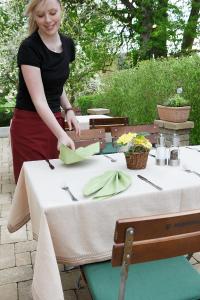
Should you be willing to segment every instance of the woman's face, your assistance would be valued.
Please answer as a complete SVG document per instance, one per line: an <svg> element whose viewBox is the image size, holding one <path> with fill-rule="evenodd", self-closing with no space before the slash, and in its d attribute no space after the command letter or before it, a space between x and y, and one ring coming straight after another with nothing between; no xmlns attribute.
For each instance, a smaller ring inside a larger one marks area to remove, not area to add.
<svg viewBox="0 0 200 300"><path fill-rule="evenodd" d="M34 17L39 29L39 32L44 35L51 36L58 32L61 20L61 7L58 1L56 0L43 0L42 2L37 5L34 11Z"/></svg>

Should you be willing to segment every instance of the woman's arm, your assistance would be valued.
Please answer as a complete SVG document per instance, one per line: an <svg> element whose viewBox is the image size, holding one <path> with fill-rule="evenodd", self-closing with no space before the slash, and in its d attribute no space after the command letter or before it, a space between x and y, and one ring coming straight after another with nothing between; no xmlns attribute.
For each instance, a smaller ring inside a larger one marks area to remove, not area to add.
<svg viewBox="0 0 200 300"><path fill-rule="evenodd" d="M77 135L80 135L80 129L79 124L76 118L75 114L73 110L66 110L72 107L69 101L65 92L64 88L63 87L63 92L60 98L60 101L61 105L65 112L65 116L69 126L69 130L71 130L73 125L75 129Z"/></svg>
<svg viewBox="0 0 200 300"><path fill-rule="evenodd" d="M42 81L40 68L28 65L21 65L21 68L24 79L30 95L37 112L41 118L55 136L57 137L58 141L58 148L59 150L61 144L63 144L67 145L73 149L74 151L75 147L75 146L72 140L71 139L62 128L57 121L54 115L50 109L47 102L46 98Z"/></svg>

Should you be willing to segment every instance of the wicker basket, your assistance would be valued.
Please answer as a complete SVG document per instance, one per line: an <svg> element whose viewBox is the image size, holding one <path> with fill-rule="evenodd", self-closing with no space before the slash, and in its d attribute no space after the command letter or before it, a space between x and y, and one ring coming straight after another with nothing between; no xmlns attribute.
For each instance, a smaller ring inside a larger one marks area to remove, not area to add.
<svg viewBox="0 0 200 300"><path fill-rule="evenodd" d="M142 169L146 168L147 161L148 157L149 151L145 152L139 153L132 153L127 155L127 154L125 155L126 159L127 168L130 169Z"/></svg>

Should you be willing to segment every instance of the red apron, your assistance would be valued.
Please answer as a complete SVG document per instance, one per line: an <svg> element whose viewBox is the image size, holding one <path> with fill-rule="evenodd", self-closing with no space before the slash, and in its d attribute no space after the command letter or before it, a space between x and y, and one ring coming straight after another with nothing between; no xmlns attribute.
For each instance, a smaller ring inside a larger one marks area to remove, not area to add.
<svg viewBox="0 0 200 300"><path fill-rule="evenodd" d="M13 161L13 165L15 181L17 182L19 175L23 162L28 161L40 160L47 159L53 159L58 158L57 143L57 139L50 130L37 113L37 112L15 109L14 114L12 120L10 131L11 135L11 142ZM64 120L60 112L56 112L58 113L54 113L55 117L63 129L64 127Z"/></svg>

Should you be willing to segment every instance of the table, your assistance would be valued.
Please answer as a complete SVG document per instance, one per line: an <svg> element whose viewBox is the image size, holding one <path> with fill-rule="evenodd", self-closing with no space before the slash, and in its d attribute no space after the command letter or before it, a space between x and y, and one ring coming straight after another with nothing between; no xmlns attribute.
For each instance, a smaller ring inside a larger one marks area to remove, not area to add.
<svg viewBox="0 0 200 300"><path fill-rule="evenodd" d="M51 160L56 169L51 170L45 161L37 161L24 163L15 192L8 223L8 228L12 233L28 221L30 213L34 237L38 238L38 245L35 263L32 289L33 299L50 300L64 300L57 261L78 266L86 263L106 260L111 257L115 221L120 218L180 212L195 209L200 209L200 178L194 174L184 172L183 165L200 172L200 164L198 164L200 153L181 147L181 158L182 166L178 167L163 166L165 167L155 166L155 158L149 156L146 169L142 170L127 170L123 153L111 154L118 161L114 163L102 155L94 156L90 159L79 164L67 166L58 160ZM121 170L131 175L133 181L131 187L122 193L110 198L99 201L85 198L82 193L83 187L93 175L97 176L108 170ZM163 186L163 191L159 191L150 185L140 180L136 174L143 175L158 185ZM74 203L68 194L61 188L67 184L80 201Z"/></svg>
<svg viewBox="0 0 200 300"><path fill-rule="evenodd" d="M80 129L82 130L85 129L89 129L89 121L90 119L105 118L110 118L110 116L105 115L101 114L99 115L84 115L76 116L77 119L80 125Z"/></svg>
<svg viewBox="0 0 200 300"><path fill-rule="evenodd" d="M110 109L104 108L89 108L87 111L88 114L96 115L103 114L110 114Z"/></svg>

